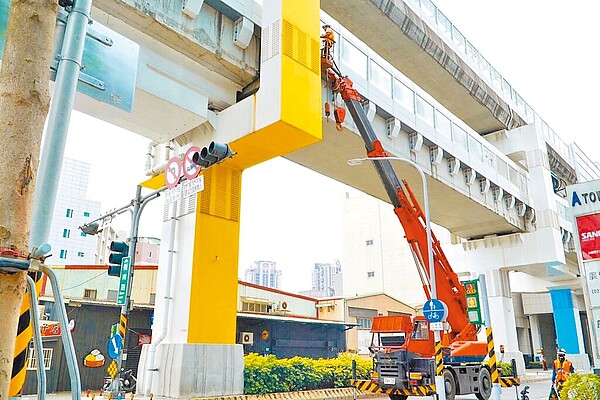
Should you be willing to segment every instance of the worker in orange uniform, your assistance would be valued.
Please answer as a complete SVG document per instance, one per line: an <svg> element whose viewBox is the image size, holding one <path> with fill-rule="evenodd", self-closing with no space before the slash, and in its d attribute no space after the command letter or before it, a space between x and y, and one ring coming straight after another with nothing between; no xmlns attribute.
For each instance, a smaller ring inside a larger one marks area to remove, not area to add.
<svg viewBox="0 0 600 400"><path fill-rule="evenodd" d="M557 395L560 395L560 392L565 381L566 381L568 376L574 373L574 368L571 361L566 358L566 354L565 350L561 348L557 352L557 357L554 361L552 378L552 382L556 390Z"/></svg>
<svg viewBox="0 0 600 400"><path fill-rule="evenodd" d="M321 57L331 60L333 59L333 46L335 43L335 34L330 25L326 24L322 26L324 33L320 37L323 41L323 46L321 50L322 52Z"/></svg>

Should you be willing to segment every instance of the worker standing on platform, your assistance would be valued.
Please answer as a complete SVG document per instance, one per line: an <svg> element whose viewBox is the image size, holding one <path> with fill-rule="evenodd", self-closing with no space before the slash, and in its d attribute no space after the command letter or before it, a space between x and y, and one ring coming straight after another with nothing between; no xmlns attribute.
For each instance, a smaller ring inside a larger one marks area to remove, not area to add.
<svg viewBox="0 0 600 400"><path fill-rule="evenodd" d="M320 36L321 39L323 39L323 46L321 50L322 52L321 57L329 60L333 60L333 47L335 43L335 34L330 25L325 23L322 27L324 31L323 35Z"/></svg>

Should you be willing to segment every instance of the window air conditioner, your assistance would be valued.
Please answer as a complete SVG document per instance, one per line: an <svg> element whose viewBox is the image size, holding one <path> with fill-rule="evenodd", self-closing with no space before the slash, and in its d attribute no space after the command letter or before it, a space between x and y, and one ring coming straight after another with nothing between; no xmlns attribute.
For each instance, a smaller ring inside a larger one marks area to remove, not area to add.
<svg viewBox="0 0 600 400"><path fill-rule="evenodd" d="M246 345L253 345L254 341L253 340L253 333L251 332L241 332L240 335L240 343Z"/></svg>

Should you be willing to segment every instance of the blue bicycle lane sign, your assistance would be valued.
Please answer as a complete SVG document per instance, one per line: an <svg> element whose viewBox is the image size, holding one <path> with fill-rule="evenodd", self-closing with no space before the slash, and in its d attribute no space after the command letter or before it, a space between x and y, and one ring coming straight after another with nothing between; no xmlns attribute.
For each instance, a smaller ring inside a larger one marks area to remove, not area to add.
<svg viewBox="0 0 600 400"><path fill-rule="evenodd" d="M441 322L447 318L448 312L447 306L441 301L437 299L431 299L426 301L423 307L423 313L428 322L432 323Z"/></svg>

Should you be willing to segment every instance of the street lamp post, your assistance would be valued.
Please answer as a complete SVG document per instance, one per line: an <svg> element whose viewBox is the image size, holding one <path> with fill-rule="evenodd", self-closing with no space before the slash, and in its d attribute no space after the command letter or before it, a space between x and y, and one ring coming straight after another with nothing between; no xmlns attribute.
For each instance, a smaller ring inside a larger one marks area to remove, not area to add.
<svg viewBox="0 0 600 400"><path fill-rule="evenodd" d="M368 157L351 159L347 161L347 165L357 165L367 161L377 162L382 161L386 161L389 166L389 161L398 161L411 165L419 174L422 181L424 200L424 209L426 229L426 235L428 255L430 282L430 294L432 299L437 299L436 278L433 253L433 248L431 227L428 186L426 176L421 166L411 160L400 157L395 157L385 156L383 157ZM445 391L445 382L443 376L435 375L435 381L439 400L446 400ZM434 338L436 345L441 341L441 335L439 330L434 330Z"/></svg>

